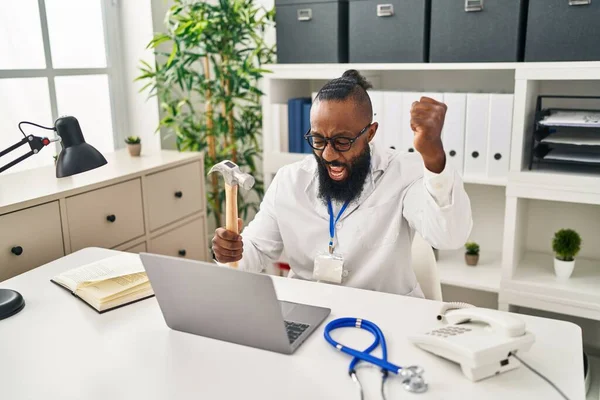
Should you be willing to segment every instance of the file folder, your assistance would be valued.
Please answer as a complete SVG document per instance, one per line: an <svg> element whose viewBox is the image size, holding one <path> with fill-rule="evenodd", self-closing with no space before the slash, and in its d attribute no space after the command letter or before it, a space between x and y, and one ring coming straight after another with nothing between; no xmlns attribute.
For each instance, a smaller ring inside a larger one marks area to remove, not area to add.
<svg viewBox="0 0 600 400"><path fill-rule="evenodd" d="M464 161L464 154L466 106L467 96L465 93L444 93L444 102L447 106L444 127L442 133L442 140L446 155L446 159L461 176L463 175Z"/></svg>
<svg viewBox="0 0 600 400"><path fill-rule="evenodd" d="M304 140L303 136L305 132L302 132L302 123L303 105L308 102L310 102L310 98L292 98L288 100L288 134L289 152L294 153L303 153L303 148L302 143Z"/></svg>
<svg viewBox="0 0 600 400"><path fill-rule="evenodd" d="M490 94L490 111L489 126L487 164L487 176L493 178L507 177L509 169L510 151L512 128L513 100L514 94Z"/></svg>
<svg viewBox="0 0 600 400"><path fill-rule="evenodd" d="M367 92L369 96L371 101L373 114L372 119L373 122L377 122L379 126L374 140L377 145L381 145L385 146L385 132L387 128L385 121L384 102L384 92L375 90L368 90Z"/></svg>
<svg viewBox="0 0 600 400"><path fill-rule="evenodd" d="M302 144L301 148L303 153L311 154L313 150L304 136L310 128L310 111L312 106L311 102L305 102L302 106L302 110L301 133L301 140Z"/></svg>
<svg viewBox="0 0 600 400"><path fill-rule="evenodd" d="M382 145L386 148L392 148L397 150L401 149L403 130L404 130L403 119L404 114L402 111L403 104L401 92L387 91L383 93L383 109L384 116L380 123L381 125L377 134Z"/></svg>
<svg viewBox="0 0 600 400"><path fill-rule="evenodd" d="M464 178L473 177L482 178L486 176L487 168L487 147L489 124L489 114L490 94L468 93L467 98L466 127L465 132L465 153Z"/></svg>

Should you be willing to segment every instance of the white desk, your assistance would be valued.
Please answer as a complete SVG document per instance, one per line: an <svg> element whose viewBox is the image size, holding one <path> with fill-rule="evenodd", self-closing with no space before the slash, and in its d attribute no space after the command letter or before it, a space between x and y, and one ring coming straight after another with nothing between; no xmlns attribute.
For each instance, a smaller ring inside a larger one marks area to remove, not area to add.
<svg viewBox="0 0 600 400"><path fill-rule="evenodd" d="M264 351L170 330L165 324L155 297L101 315L48 280L62 271L114 254L111 250L88 248L1 283L0 287L16 289L24 295L27 305L19 314L0 322L0 399L30 399L80 400L155 399L358 399L356 388L347 373L349 357L333 349L323 338L323 325L291 356ZM392 376L386 384L388 399L559 399L558 394L545 382L524 367L475 384L465 379L458 366L418 349L405 339L405 335L428 329L434 324L439 303L431 301L275 277L275 285L280 299L330 307L333 311L328 320L344 316L360 317L371 320L381 327L388 341L390 361L400 365L417 364L424 367L430 388L426 394L408 394ZM573 400L584 399L581 331L576 325L552 320L523 316L537 339L530 352L524 353L523 358L548 376ZM370 344L371 336L363 331L350 329L335 332L335 336L343 343L359 348ZM369 400L379 398L379 372L366 367L359 372Z"/></svg>

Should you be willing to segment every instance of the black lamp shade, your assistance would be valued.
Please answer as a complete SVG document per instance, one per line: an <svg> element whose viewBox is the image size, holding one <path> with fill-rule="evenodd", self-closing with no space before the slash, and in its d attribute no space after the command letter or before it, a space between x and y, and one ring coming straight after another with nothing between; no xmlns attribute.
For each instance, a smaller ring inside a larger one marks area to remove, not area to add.
<svg viewBox="0 0 600 400"><path fill-rule="evenodd" d="M58 157L56 167L56 174L57 178L66 177L94 169L107 164L107 160L103 157L101 153L92 146L85 142L80 126L76 118L71 116L58 118L55 123L55 127L58 135L61 139L61 143L63 148Z"/></svg>

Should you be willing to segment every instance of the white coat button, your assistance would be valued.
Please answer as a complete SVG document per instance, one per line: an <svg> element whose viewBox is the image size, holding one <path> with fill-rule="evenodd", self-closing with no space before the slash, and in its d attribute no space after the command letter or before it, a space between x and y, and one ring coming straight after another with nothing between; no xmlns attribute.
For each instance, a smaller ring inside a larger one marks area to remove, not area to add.
<svg viewBox="0 0 600 400"><path fill-rule="evenodd" d="M347 270L343 270L342 275L342 277L347 277L349 273L349 271Z"/></svg>
<svg viewBox="0 0 600 400"><path fill-rule="evenodd" d="M341 229L342 227L342 223L340 222L339 221L336 225L337 230L338 229Z"/></svg>

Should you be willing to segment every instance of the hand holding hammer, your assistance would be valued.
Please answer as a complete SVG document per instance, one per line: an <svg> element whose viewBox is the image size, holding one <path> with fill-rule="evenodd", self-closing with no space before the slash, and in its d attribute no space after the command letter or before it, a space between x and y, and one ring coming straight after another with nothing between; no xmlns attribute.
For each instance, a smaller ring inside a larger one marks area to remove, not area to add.
<svg viewBox="0 0 600 400"><path fill-rule="evenodd" d="M216 231L212 241L212 249L218 262L227 262L233 267L237 267L237 262L242 258L243 246L242 240L239 232L241 229L241 221L238 217L238 208L237 204L238 186L246 190L251 189L255 182L254 178L249 174L242 172L236 164L228 160L225 160L213 166L209 172L209 175L214 172L220 172L224 178L225 184L226 224L225 229L219 227Z"/></svg>

